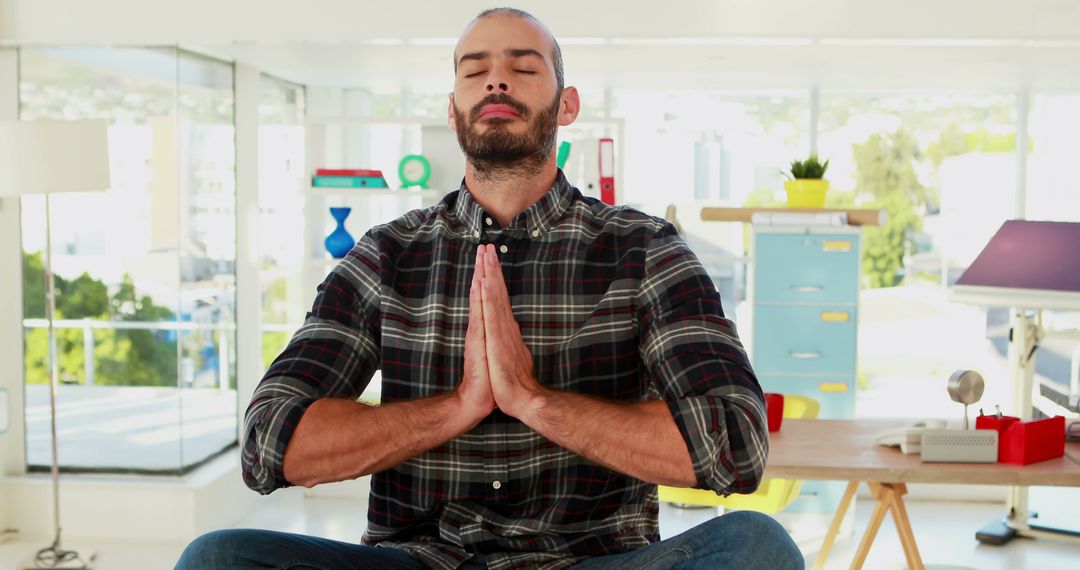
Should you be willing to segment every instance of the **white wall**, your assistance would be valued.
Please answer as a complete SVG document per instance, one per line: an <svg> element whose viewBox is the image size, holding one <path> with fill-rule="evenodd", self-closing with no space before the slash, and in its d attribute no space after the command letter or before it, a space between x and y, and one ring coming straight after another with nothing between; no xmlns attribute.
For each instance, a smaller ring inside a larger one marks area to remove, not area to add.
<svg viewBox="0 0 1080 570"><path fill-rule="evenodd" d="M757 0L672 0L662 4L613 0L539 0L498 3L487 0L385 2L378 0L237 0L226 2L215 0L97 0L91 3L66 0L0 0L0 40L23 42L65 42L170 43L190 41L239 41L310 39L330 41L354 41L365 38L456 37L465 22L482 9L503 3L523 8L542 18L557 35L582 37L691 36L764 36L866 38L1013 38L1056 39L1080 37L1080 3L1073 0L952 0L944 3L937 0L822 0L815 2L792 0L761 2Z"/></svg>
<svg viewBox="0 0 1080 570"><path fill-rule="evenodd" d="M24 451L22 322L21 307L22 302L21 283L20 211L18 198L0 198L0 275L5 276L0 281L0 386L8 391L8 415L10 427L6 433L0 435L0 475L22 473L25 469ZM15 50L0 48L0 121L17 119L17 62ZM8 503L4 498L5 494L4 482L0 479L0 530L8 528L13 524Z"/></svg>

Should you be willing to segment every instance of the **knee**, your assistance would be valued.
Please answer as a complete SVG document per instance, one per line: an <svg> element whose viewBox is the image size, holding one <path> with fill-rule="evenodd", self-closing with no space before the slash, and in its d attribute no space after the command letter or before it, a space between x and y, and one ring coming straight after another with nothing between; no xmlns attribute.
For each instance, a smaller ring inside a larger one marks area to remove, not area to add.
<svg viewBox="0 0 1080 570"><path fill-rule="evenodd" d="M209 532L198 537L186 547L176 565L175 570L209 569L229 566L235 564L244 549L246 531L237 529L228 529Z"/></svg>
<svg viewBox="0 0 1080 570"><path fill-rule="evenodd" d="M718 539L743 546L743 558L749 564L738 567L785 569L803 569L805 565L803 555L786 529L772 517L755 511L734 511L715 518L710 521L712 533Z"/></svg>

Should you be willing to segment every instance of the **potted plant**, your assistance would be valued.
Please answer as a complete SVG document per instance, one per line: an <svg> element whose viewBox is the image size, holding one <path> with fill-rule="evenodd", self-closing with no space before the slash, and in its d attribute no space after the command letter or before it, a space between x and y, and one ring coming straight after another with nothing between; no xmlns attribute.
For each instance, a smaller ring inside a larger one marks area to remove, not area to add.
<svg viewBox="0 0 1080 570"><path fill-rule="evenodd" d="M791 163L790 172L783 173L791 179L784 183L788 199L788 207L799 208L823 208L825 203L825 195L829 185L823 178L828 166L829 162L820 163L816 155L810 155L805 161L796 160Z"/></svg>

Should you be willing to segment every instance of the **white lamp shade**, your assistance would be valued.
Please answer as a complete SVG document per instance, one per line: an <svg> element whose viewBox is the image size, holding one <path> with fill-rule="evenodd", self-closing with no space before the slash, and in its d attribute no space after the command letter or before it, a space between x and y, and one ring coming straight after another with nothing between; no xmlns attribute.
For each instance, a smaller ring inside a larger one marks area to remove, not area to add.
<svg viewBox="0 0 1080 570"><path fill-rule="evenodd" d="M66 192L88 192L108 190L111 185L108 153L107 124L106 120L86 120L68 121L41 120L37 121L0 121L0 196Z"/></svg>

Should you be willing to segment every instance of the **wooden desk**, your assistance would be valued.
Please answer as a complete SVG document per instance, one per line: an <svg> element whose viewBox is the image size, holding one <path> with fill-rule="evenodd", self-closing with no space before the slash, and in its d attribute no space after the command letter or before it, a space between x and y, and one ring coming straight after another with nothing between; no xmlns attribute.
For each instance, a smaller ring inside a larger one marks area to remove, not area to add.
<svg viewBox="0 0 1080 570"><path fill-rule="evenodd" d="M1004 464L923 463L918 454L906 455L895 448L875 444L876 435L884 430L910 425L911 421L883 420L784 420L781 431L771 434L770 453L764 476L772 478L832 480L847 480L849 482L813 568L822 568L859 484L866 482L878 501L852 564L853 569L861 568L884 516L891 511L910 569L924 569L902 499L908 483L979 484L1000 485L1080 486L1080 443L1067 443L1065 457L1024 466Z"/></svg>

